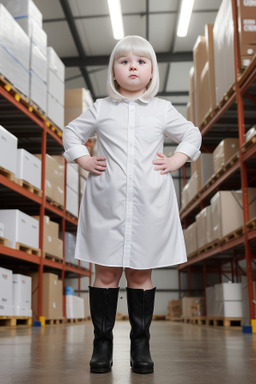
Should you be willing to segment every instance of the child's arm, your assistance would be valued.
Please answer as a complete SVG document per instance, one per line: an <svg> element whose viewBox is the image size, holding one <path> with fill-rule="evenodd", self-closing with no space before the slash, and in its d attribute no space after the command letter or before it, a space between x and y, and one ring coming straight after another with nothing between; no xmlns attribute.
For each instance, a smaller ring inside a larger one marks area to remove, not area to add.
<svg viewBox="0 0 256 384"><path fill-rule="evenodd" d="M85 155L74 160L79 164L79 166L82 168L94 174L99 175L106 170L106 158L102 156L96 156L90 157L92 156Z"/></svg>
<svg viewBox="0 0 256 384"><path fill-rule="evenodd" d="M169 172L173 172L178 170L180 168L189 160L189 156L183 153L175 153L173 156L169 157L165 156L163 153L157 152L158 158L154 160L153 159L153 164L157 166L153 169L158 170L163 170L159 173L161 174L165 174Z"/></svg>

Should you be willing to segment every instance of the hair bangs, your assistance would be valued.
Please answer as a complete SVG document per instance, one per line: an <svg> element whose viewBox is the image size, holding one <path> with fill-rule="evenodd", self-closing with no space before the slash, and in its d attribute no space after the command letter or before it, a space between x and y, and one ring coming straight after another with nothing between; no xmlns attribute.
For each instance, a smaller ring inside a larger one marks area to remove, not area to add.
<svg viewBox="0 0 256 384"><path fill-rule="evenodd" d="M118 44L116 48L115 57L114 55L114 60L118 60L121 57L128 56L129 52L133 52L133 54L140 57L144 57L152 61L152 55L149 49L150 48L145 45L145 40L143 40L139 38L135 38L132 36L122 41L120 41L120 45Z"/></svg>

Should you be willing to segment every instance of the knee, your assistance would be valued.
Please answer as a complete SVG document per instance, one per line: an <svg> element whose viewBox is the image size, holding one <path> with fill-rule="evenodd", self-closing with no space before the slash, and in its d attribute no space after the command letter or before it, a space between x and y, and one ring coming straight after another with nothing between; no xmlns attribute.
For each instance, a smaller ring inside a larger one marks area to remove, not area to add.
<svg viewBox="0 0 256 384"><path fill-rule="evenodd" d="M122 270L118 268L100 267L96 269L96 276L95 281L97 285L98 286L108 288L113 288L118 287L120 278L121 278Z"/></svg>
<svg viewBox="0 0 256 384"><path fill-rule="evenodd" d="M128 285L128 287L133 288L138 288L145 289L145 287L152 286L151 279L151 270L140 270L126 269L125 272L126 277Z"/></svg>

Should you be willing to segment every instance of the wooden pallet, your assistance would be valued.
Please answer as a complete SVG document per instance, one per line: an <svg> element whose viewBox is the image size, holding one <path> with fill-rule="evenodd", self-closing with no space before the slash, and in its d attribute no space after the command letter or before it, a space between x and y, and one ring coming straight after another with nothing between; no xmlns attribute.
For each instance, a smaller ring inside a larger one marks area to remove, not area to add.
<svg viewBox="0 0 256 384"><path fill-rule="evenodd" d="M230 233L223 237L220 241L221 244L225 244L236 238L238 238L242 235L243 231L243 227L242 226L240 227L234 231Z"/></svg>
<svg viewBox="0 0 256 384"><path fill-rule="evenodd" d="M26 106L28 107L29 105L29 97L25 95L21 92L7 79L1 74L0 75L0 85L15 98L16 101L20 102Z"/></svg>
<svg viewBox="0 0 256 384"><path fill-rule="evenodd" d="M152 320L155 321L159 321L166 320L166 315L153 315L153 316Z"/></svg>
<svg viewBox="0 0 256 384"><path fill-rule="evenodd" d="M18 316L0 316L0 326L7 326L14 327L18 325L26 325L31 326L32 324L32 317Z"/></svg>
<svg viewBox="0 0 256 384"><path fill-rule="evenodd" d="M15 179L14 174L8 170L3 167L0 166L0 174L2 175L8 179L12 181L16 180Z"/></svg>
<svg viewBox="0 0 256 384"><path fill-rule="evenodd" d="M9 243L8 239L5 238L0 236L0 245L2 245L8 247L8 243Z"/></svg>
<svg viewBox="0 0 256 384"><path fill-rule="evenodd" d="M225 93L223 97L216 108L218 110L222 108L232 96L235 92L235 85L232 85L229 90Z"/></svg>
<svg viewBox="0 0 256 384"><path fill-rule="evenodd" d="M64 318L60 318L62 319L45 319L45 324L48 325L57 325L64 324Z"/></svg>
<svg viewBox="0 0 256 384"><path fill-rule="evenodd" d="M206 325L210 326L227 327L232 327L237 326L241 327L242 325L242 319L240 318L236 318L218 317L206 317Z"/></svg>
<svg viewBox="0 0 256 384"><path fill-rule="evenodd" d="M79 324L84 323L86 322L86 318L69 318L71 319L67 319L64 321L68 324Z"/></svg>
<svg viewBox="0 0 256 384"><path fill-rule="evenodd" d="M255 229L256 229L256 217L252 219L246 223L246 225L249 230L250 231L251 231Z"/></svg>
<svg viewBox="0 0 256 384"><path fill-rule="evenodd" d="M64 260L57 257L53 255L46 253L44 253L44 258L46 258L58 263L63 263L64 261Z"/></svg>
<svg viewBox="0 0 256 384"><path fill-rule="evenodd" d="M242 146L242 150L243 154L245 152L250 148L256 143L256 135L254 135L251 139L245 142Z"/></svg>
<svg viewBox="0 0 256 384"><path fill-rule="evenodd" d="M15 247L15 248L28 254L32 254L39 257L41 256L41 251L40 249L36 249L23 244L19 242L16 242Z"/></svg>
<svg viewBox="0 0 256 384"><path fill-rule="evenodd" d="M37 195L38 196L42 196L42 191L43 190L39 189L28 182L22 179L15 179L15 182L19 185L33 193Z"/></svg>
<svg viewBox="0 0 256 384"><path fill-rule="evenodd" d="M54 207L55 207L63 211L64 209L63 205L60 204L52 200L53 199L48 196L46 196L46 201L51 205Z"/></svg>
<svg viewBox="0 0 256 384"><path fill-rule="evenodd" d="M67 216L73 220L77 220L79 218L75 216L71 213L67 211L66 212L66 216Z"/></svg>
<svg viewBox="0 0 256 384"><path fill-rule="evenodd" d="M167 321L170 321L181 322L181 317L176 317L167 315L166 318Z"/></svg>
<svg viewBox="0 0 256 384"><path fill-rule="evenodd" d="M198 250L198 254L201 254L213 249L219 246L220 245L220 241L218 240L214 240L214 241L202 247Z"/></svg>

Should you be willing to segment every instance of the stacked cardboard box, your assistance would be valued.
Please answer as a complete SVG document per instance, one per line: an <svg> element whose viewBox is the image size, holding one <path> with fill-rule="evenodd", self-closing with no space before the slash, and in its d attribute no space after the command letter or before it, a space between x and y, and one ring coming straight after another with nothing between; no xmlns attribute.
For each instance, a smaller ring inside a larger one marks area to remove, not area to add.
<svg viewBox="0 0 256 384"><path fill-rule="evenodd" d="M180 300L172 300L168 301L168 317L173 318L179 318L182 314L182 301Z"/></svg>
<svg viewBox="0 0 256 384"><path fill-rule="evenodd" d="M29 65L30 39L20 26L14 19L7 9L5 8L3 4L0 4L0 73L4 75L20 92L28 96L29 94L29 75L30 77Z"/></svg>
<svg viewBox="0 0 256 384"><path fill-rule="evenodd" d="M63 242L59 237L59 224L50 220L49 216L44 216L43 237L43 247L44 257L46 253L48 256L52 256L59 259L63 259ZM39 220L39 218L37 215L36 219Z"/></svg>
<svg viewBox="0 0 256 384"><path fill-rule="evenodd" d="M65 72L65 67L64 65L55 51L52 47L47 47L47 70L48 76L47 81L48 85L47 94L47 114L50 119L62 130L64 126L64 108Z"/></svg>
<svg viewBox="0 0 256 384"><path fill-rule="evenodd" d="M214 173L216 174L233 156L238 153L239 149L239 139L235 138L227 138L223 140L222 140L219 144L215 149L213 153L213 161Z"/></svg>
<svg viewBox="0 0 256 384"><path fill-rule="evenodd" d="M51 156L46 153L45 162L45 190L46 196L49 200L57 203L61 206L64 206L64 160L63 156ZM41 154L35 155L40 159L42 158Z"/></svg>
<svg viewBox="0 0 256 384"><path fill-rule="evenodd" d="M51 273L43 273L42 299L42 315L47 319L63 319L63 294L62 281L58 279L58 275ZM39 316L38 311L38 295L39 277L39 273L31 273L32 281L32 305L33 321L37 321Z"/></svg>
<svg viewBox="0 0 256 384"><path fill-rule="evenodd" d="M188 257L198 250L197 233L197 224L198 223L194 222L189 227L184 230L184 235L186 247L186 249Z"/></svg>
<svg viewBox="0 0 256 384"><path fill-rule="evenodd" d="M199 249L210 243L212 240L212 211L210 205L202 210L201 210L199 214L196 215L197 235L197 244Z"/></svg>
<svg viewBox="0 0 256 384"><path fill-rule="evenodd" d="M0 167L1 167L9 171L13 174L15 175L17 167L17 151L18 141L17 137L12 134L3 127L0 124ZM0 44L0 48L1 50L1 46Z"/></svg>
<svg viewBox="0 0 256 384"><path fill-rule="evenodd" d="M20 243L24 245L35 249L39 249L39 225L38 220L16 209L9 209L5 210L0 210L0 222L4 224L5 236L9 242L9 247L16 249L16 243Z"/></svg>
<svg viewBox="0 0 256 384"><path fill-rule="evenodd" d="M249 65L252 59L256 53L256 5L255 1L242 0L238 0L237 5L238 3L238 15L239 33L241 60L242 67L245 67Z"/></svg>
<svg viewBox="0 0 256 384"><path fill-rule="evenodd" d="M183 297L182 300L182 316L185 317L189 317L193 316L193 312L195 316L194 306L197 305L197 317L199 314L198 314L199 312L202 317L205 313L205 309L204 298L202 297Z"/></svg>
<svg viewBox="0 0 256 384"><path fill-rule="evenodd" d="M18 149L17 154L17 164L15 176L19 179L25 180L26 181L37 188L37 189L41 189L41 160L36 157L27 151L23 149Z"/></svg>
<svg viewBox="0 0 256 384"><path fill-rule="evenodd" d="M198 192L204 186L214 173L213 158L213 154L209 153L202 153L199 158L196 162L191 162L191 175L192 175L196 172L197 172L198 182Z"/></svg>
<svg viewBox="0 0 256 384"><path fill-rule="evenodd" d="M66 315L68 319L76 318L77 319L81 319L85 318L85 306L84 299L80 297L72 295L66 295Z"/></svg>
<svg viewBox="0 0 256 384"><path fill-rule="evenodd" d="M89 91L83 88L79 88L77 89L73 89L65 90L65 125L66 125L73 120L79 116L93 104L93 100Z"/></svg>
<svg viewBox="0 0 256 384"><path fill-rule="evenodd" d="M187 116L188 120L192 121L195 125L196 123L196 117L195 92L195 72L194 67L191 67L189 74L189 106L188 110L189 112Z"/></svg>
<svg viewBox="0 0 256 384"><path fill-rule="evenodd" d="M233 318L242 318L242 288L241 283L223 283L215 285L215 316Z"/></svg>
<svg viewBox="0 0 256 384"><path fill-rule="evenodd" d="M217 106L225 95L233 85L235 81L234 38L234 31L232 11L232 3L228 0L223 0L220 7L216 17L213 30L214 44L214 57L215 79L216 101Z"/></svg>

